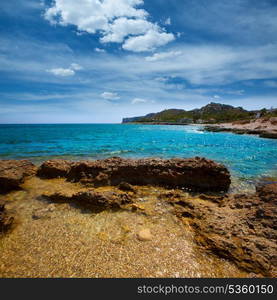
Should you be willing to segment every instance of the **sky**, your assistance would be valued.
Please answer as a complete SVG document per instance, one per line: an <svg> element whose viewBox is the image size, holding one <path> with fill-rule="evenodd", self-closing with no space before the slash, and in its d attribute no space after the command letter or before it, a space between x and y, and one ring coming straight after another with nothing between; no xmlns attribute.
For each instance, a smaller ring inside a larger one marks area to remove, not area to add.
<svg viewBox="0 0 277 300"><path fill-rule="evenodd" d="M139 116L171 108L190 109L199 108L211 102L223 103L253 109L277 107L277 0L144 0L10 0L1 2L0 9L0 123L120 123L123 117Z"/></svg>

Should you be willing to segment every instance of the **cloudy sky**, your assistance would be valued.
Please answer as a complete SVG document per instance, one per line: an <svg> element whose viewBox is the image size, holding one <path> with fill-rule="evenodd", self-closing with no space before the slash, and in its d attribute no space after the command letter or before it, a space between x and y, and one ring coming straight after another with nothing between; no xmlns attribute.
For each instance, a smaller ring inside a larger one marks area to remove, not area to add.
<svg viewBox="0 0 277 300"><path fill-rule="evenodd" d="M0 123L99 123L120 122L123 117L135 116L170 108L190 109L202 106L212 101L253 109L277 106L277 0L271 0L143 0L55 0L51 1L29 0L10 0L1 2L0 11Z"/></svg>

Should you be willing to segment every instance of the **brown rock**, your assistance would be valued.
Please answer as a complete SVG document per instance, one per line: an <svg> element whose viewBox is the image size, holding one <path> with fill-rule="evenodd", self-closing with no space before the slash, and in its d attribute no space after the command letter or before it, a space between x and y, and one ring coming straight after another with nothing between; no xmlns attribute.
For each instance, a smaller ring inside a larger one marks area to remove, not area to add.
<svg viewBox="0 0 277 300"><path fill-rule="evenodd" d="M238 134L250 134L259 135L260 137L267 138L276 139L277 137L277 130L269 128L266 126L262 126L259 128L261 126L256 126L257 128L253 129L243 128L240 124L239 126L238 124L233 127L226 127L219 125L212 125L206 126L204 127L204 131L213 132L232 132ZM269 120L265 120L264 122L266 122ZM261 123L263 123L263 122L262 120Z"/></svg>
<svg viewBox="0 0 277 300"><path fill-rule="evenodd" d="M272 202L277 205L277 183L273 183L271 184L267 184L263 186L258 186L256 189L258 194L260 198L261 199L266 202Z"/></svg>
<svg viewBox="0 0 277 300"><path fill-rule="evenodd" d="M48 195L43 195L48 199L55 202L67 202L76 204L82 207L92 208L96 208L102 210L109 209L115 209L120 208L124 206L133 202L131 198L128 194L124 193L108 192L97 192L93 190L86 190L88 191L69 194L67 193L56 193Z"/></svg>
<svg viewBox="0 0 277 300"><path fill-rule="evenodd" d="M173 202L177 215L183 220L190 223L196 233L196 241L216 254L234 261L238 266L252 272L264 274L264 276L277 277L277 215L276 192L277 183L263 187L257 188L257 193L253 195L234 195L225 197L219 201L211 201L210 197L192 198L179 198L177 202Z"/></svg>
<svg viewBox="0 0 277 300"><path fill-rule="evenodd" d="M49 160L43 163L39 168L37 172L37 174L39 177L51 179L51 178L66 177L70 169L73 164L72 162L64 160L60 160L56 159L58 160Z"/></svg>
<svg viewBox="0 0 277 300"><path fill-rule="evenodd" d="M271 117L269 120L269 122L273 125L277 125L277 117Z"/></svg>
<svg viewBox="0 0 277 300"><path fill-rule="evenodd" d="M19 189L21 184L22 184L27 177L35 175L36 170L36 166L29 161L27 160L0 160L0 193L7 192L14 190Z"/></svg>
<svg viewBox="0 0 277 300"><path fill-rule="evenodd" d="M134 187L130 184L126 182L121 182L118 186L119 189L123 191L135 192L135 191Z"/></svg>
<svg viewBox="0 0 277 300"><path fill-rule="evenodd" d="M172 159L168 160L158 159L144 159L136 160L117 158L112 158L104 160L80 162L72 165L67 175L68 181L79 181L87 183L91 183L96 186L111 185L115 186L123 182L133 185L154 185L177 188L186 188L192 191L214 191L219 192L228 190L230 183L230 175L228 171L224 166L213 161L197 157L189 159Z"/></svg>

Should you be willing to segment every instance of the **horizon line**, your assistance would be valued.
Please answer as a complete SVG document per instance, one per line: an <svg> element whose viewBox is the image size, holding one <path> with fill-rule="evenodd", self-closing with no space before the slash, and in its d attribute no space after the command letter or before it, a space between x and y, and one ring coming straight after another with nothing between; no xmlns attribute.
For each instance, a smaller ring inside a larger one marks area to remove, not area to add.
<svg viewBox="0 0 277 300"><path fill-rule="evenodd" d="M105 122L97 123L77 123L79 122L73 123L70 122L66 123L0 123L0 125L75 125L76 124L80 125L78 124L88 125L93 124L97 125L108 124L123 124L122 122L116 123L115 122L111 123L103 123Z"/></svg>

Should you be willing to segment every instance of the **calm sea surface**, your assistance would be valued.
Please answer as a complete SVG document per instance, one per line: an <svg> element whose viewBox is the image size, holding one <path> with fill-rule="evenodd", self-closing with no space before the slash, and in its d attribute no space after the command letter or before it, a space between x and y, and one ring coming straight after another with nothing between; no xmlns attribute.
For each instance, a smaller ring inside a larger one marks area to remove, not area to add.
<svg viewBox="0 0 277 300"><path fill-rule="evenodd" d="M277 176L277 140L261 138L249 135L238 135L230 133L219 133L201 132L197 126L134 125L108 124L60 124L58 125L0 125L0 159L29 159L36 163L52 158L59 158L75 160L82 159L98 159L116 156L132 158L149 157L158 157L163 158L203 156L224 163L231 171L233 176L242 179L249 180L262 176Z"/></svg>

